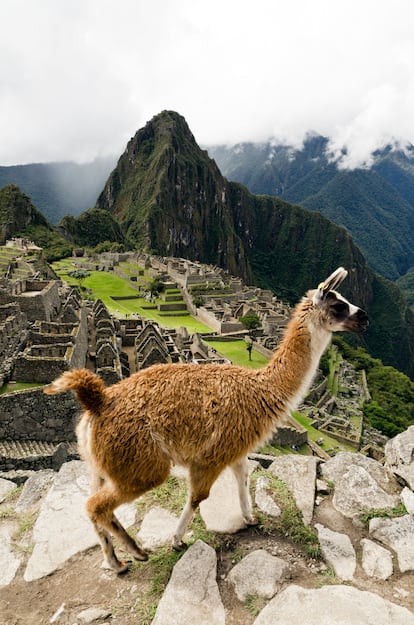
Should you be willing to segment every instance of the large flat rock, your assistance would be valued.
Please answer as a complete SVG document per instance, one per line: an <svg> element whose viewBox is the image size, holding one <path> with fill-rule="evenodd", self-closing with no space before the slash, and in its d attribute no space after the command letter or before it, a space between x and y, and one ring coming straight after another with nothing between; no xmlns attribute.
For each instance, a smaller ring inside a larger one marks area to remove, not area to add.
<svg viewBox="0 0 414 625"><path fill-rule="evenodd" d="M217 558L213 548L199 540L191 546L175 566L169 582L163 596L160 601L152 625L225 625L225 613L216 580Z"/></svg>
<svg viewBox="0 0 414 625"><path fill-rule="evenodd" d="M46 576L62 566L70 557L97 544L98 540L92 524L86 515L85 502L89 495L89 483L86 465L80 461L72 461L63 464L43 502L33 530L32 539L34 543L34 548L24 574L24 580L31 581ZM135 509L132 503L127 506L121 506L117 511L117 515L123 524L128 527L135 521Z"/></svg>
<svg viewBox="0 0 414 625"><path fill-rule="evenodd" d="M227 467L220 475L211 488L209 497L200 504L200 514L208 530L224 533L234 533L247 526L242 515L239 499L237 481L232 470ZM249 465L250 471L254 470L256 463L250 461Z"/></svg>
<svg viewBox="0 0 414 625"><path fill-rule="evenodd" d="M414 520L412 515L403 515L405 516L394 518L372 518L369 524L369 532L371 537L386 545L396 552L398 561L398 565L401 572L414 570Z"/></svg>
<svg viewBox="0 0 414 625"><path fill-rule="evenodd" d="M10 536L0 533L0 587L6 586L12 582L20 565L20 559L16 557L11 548L11 540Z"/></svg>
<svg viewBox="0 0 414 625"><path fill-rule="evenodd" d="M385 455L385 466L398 477L403 479L407 483L411 490L414 490L414 426L410 426L408 429L389 440L386 444L384 449Z"/></svg>
<svg viewBox="0 0 414 625"><path fill-rule="evenodd" d="M414 625L414 614L405 608L392 603L373 593L344 585L338 586L328 586L318 589L306 589L293 584L277 595L262 611L252 625L398 625Z"/></svg>
<svg viewBox="0 0 414 625"><path fill-rule="evenodd" d="M308 525L311 523L313 515L315 498L317 461L314 457L307 457L292 454L278 457L270 466L268 470L284 482L292 494L298 507L302 513L304 523Z"/></svg>

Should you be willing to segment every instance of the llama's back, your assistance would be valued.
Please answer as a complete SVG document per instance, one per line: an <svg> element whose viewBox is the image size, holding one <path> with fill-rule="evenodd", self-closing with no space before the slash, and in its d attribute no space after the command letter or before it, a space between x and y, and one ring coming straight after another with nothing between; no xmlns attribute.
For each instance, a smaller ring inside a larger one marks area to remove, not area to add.
<svg viewBox="0 0 414 625"><path fill-rule="evenodd" d="M259 370L252 370L230 365L157 365L144 370L107 389L108 400L118 427L131 433L131 419L135 419L137 427L144 428L163 450L170 453L174 462L186 463L196 457L207 458L217 454L221 456L232 454L233 441L247 450L256 445L258 439L267 437L277 416L269 409L269 397L272 393L271 389L264 388L264 377Z"/></svg>

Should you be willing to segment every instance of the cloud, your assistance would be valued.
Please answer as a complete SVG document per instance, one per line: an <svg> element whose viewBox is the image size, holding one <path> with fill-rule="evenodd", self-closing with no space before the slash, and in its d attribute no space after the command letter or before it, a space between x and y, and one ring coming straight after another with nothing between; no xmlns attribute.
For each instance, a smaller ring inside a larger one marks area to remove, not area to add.
<svg viewBox="0 0 414 625"><path fill-rule="evenodd" d="M99 155L120 154L129 138L150 118L165 108L178 111L186 118L197 141L203 145L265 140L272 138L298 146L310 130L330 137L333 157L340 158L343 167L369 162L371 151L391 141L414 142L413 98L414 94L414 6L410 0L346 0L292 0L288 3L281 0L210 0L207 4L190 0L153 0L144 3L133 0L73 0L64 3L53 0L2 0L0 14L3 27L0 45L0 164L58 160L88 161Z"/></svg>

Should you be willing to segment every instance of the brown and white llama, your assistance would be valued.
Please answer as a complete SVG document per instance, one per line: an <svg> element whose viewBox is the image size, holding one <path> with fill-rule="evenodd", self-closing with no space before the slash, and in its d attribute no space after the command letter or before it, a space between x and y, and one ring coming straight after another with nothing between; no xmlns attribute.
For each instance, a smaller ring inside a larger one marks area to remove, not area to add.
<svg viewBox="0 0 414 625"><path fill-rule="evenodd" d="M124 529L114 514L114 510L122 503L131 501L165 481L173 464L184 465L189 469L189 487L187 501L180 517L173 541L174 549L182 546L182 538L199 503L208 497L211 486L225 467L230 466L237 479L242 514L247 524L255 524L248 487L247 454L267 439L287 413L297 406L308 388L334 331L364 332L368 324L367 314L333 290L340 284L348 272L340 267L316 289L308 292L295 308L283 338L269 363L261 369L254 370L232 365L212 365L172 364L154 365L106 388L98 376L86 369L67 371L44 390L52 394L73 390L84 410L76 429L81 454L90 468L92 494L87 503L87 511L100 539L106 565L119 573L127 569L126 563L118 560L114 550L111 535L116 536L137 560L146 560L147 554Z"/></svg>

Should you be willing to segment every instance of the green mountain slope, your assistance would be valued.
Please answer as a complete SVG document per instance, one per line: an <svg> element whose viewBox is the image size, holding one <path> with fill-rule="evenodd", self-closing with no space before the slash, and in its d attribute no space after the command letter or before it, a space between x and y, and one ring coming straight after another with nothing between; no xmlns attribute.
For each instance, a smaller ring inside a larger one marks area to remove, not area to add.
<svg viewBox="0 0 414 625"><path fill-rule="evenodd" d="M405 153L386 150L379 154L371 169L339 170L329 159L326 153L328 142L325 137L313 136L307 138L301 150L270 144L242 144L229 148L214 145L208 151L217 161L225 176L243 183L253 192L275 195L294 203L299 203L310 210L317 211L336 223L347 228L373 268L384 277L394 280L405 274L414 263L414 157L411 152Z"/></svg>
<svg viewBox="0 0 414 625"><path fill-rule="evenodd" d="M395 279L404 274L410 266L414 265L414 209L396 190L375 171L356 170L340 172L316 194L305 199L301 204L310 210L320 211L328 218L343 225L350 231L372 266L384 276Z"/></svg>
<svg viewBox="0 0 414 625"><path fill-rule="evenodd" d="M51 227L45 218L32 204L29 197L20 191L18 187L14 185L8 185L0 189L0 245L3 245L7 239L14 236L20 232L23 232L30 226L43 228L51 231Z"/></svg>
<svg viewBox="0 0 414 625"><path fill-rule="evenodd" d="M108 211L117 219L128 238L138 246L154 253L200 260L227 268L231 273L242 276L250 282L253 276L245 254L244 247L235 229L232 207L228 200L228 184L206 152L199 148L184 118L176 113L165 111L149 122L132 138L98 199L98 207Z"/></svg>
<svg viewBox="0 0 414 625"><path fill-rule="evenodd" d="M55 258L70 254L72 249L67 240L61 237L49 223L39 210L38 211L32 203L29 197L25 194L15 185L7 185L0 189L0 245L3 245L7 239L18 236L25 236L29 238L42 248L47 248L47 258L52 261Z"/></svg>

